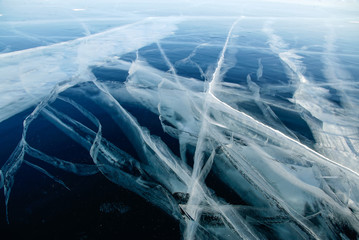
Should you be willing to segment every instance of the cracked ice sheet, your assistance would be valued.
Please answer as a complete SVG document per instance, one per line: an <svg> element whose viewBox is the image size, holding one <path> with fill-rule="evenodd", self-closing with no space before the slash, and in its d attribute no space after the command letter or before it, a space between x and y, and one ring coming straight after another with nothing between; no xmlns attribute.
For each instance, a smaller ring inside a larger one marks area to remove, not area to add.
<svg viewBox="0 0 359 240"><path fill-rule="evenodd" d="M172 66L168 64L171 73L163 73L150 67L143 61L137 60L132 65L129 71L130 75L126 83L127 90L145 106L160 115L164 130L180 139L184 138L181 143L196 145L196 149L210 155L212 149L219 145L223 154L221 160L215 162L215 169L220 172L220 178L250 203L260 206L278 203L280 208L279 212L284 211L309 236L316 238L318 233L304 217L297 214L307 208L315 209L318 203L323 201L327 204L329 212L347 215L349 222L356 221L348 210L340 209L342 203L347 204L357 202L358 194L352 194L353 187L357 189L357 183L358 173L355 169L356 163L337 164L335 160L322 155L304 145L294 138L289 137L276 129L264 124L257 120L225 103L228 99L228 93L233 91L220 88L222 79L216 80L218 75L213 70L213 76L207 88L209 92L202 94L192 90L203 83L177 76ZM298 79L303 83L307 83L305 76L300 72L302 67L298 56L290 51L279 55L283 62L293 71L298 74ZM346 177L339 172L343 170L352 176L333 188L339 189L346 189L348 196L340 190L334 196L328 191L325 179ZM185 207L192 219L197 219L198 209L195 204ZM195 226L189 225L184 235L191 240L195 231ZM272 44L272 49L276 54L286 43L282 44ZM198 202L201 197L199 192L191 190L191 196ZM247 181L260 191L248 193ZM262 75L263 65L259 64L257 73L259 79ZM254 98L259 104L269 103L258 96ZM279 120L273 117L268 121L277 122L277 126L283 126ZM280 37L271 35L274 43L280 42ZM215 96L221 89L223 101ZM194 176L194 182L200 181L197 172ZM224 59L219 57L218 67ZM325 230L328 226L324 224L320 227ZM179 106L174 99L183 103ZM198 162L204 161L200 155ZM233 169L245 172L240 174ZM248 85L253 83L248 79ZM224 164L226 158L230 161ZM187 127L193 128L188 132ZM204 166L202 174L206 171ZM244 97L238 92L238 96ZM241 179L244 175L246 180ZM255 171L250 170L254 167Z"/></svg>
<svg viewBox="0 0 359 240"><path fill-rule="evenodd" d="M313 152L301 144L291 140L280 134L275 138L276 132L245 116L216 100L211 103L213 117L211 123L207 125L207 138L214 143L215 147L218 143L225 154L219 154L215 169L219 171L221 180L224 181L246 200L259 207L267 204L265 198L273 198L274 203L278 201L288 214L299 223L303 223L304 219L298 219L296 213L303 211L307 203L314 208L316 200L310 204L312 198L326 202L337 211L338 206L323 192L318 192L318 188L321 184L317 177L321 175L316 172L318 167L302 167L310 164L313 159L320 170L323 166L332 168L334 175L338 174L331 164L326 163L325 158L316 156ZM156 77L157 70L139 66L140 62L135 62L128 83L128 90L135 96L139 96L142 103L146 106L152 105L152 110L157 111L156 106L160 105L162 109L161 116L180 131L172 131L168 125L163 127L179 138L185 130L183 126L195 128L190 132L195 135L184 140L188 144L196 144L196 139L199 132L200 123L196 119L196 114L188 114L189 109L185 110L187 106L186 99L180 100L184 103L180 106L171 101L171 97L179 100L184 96L195 99L194 104L200 106L205 97L199 97L198 93L189 90L185 93L181 90L174 90L175 79L164 72ZM245 181L235 169L240 169L245 172L246 178L252 179L252 184L257 185L260 191L256 193L252 189L249 194ZM238 139L243 139L241 144L236 143L223 133L224 130L230 131ZM158 99L153 86L146 85L148 83L155 84L162 81ZM259 135L262 130L263 138L270 137L272 143L263 144ZM200 192L191 191L193 199L200 198ZM186 208L190 213L194 209L198 210L197 204ZM272 158L284 160L283 167ZM139 91L145 91L150 88L152 93L148 95ZM138 84L139 88L134 90L134 83L142 79ZM259 172L261 177L251 170L252 166ZM217 111L229 114L228 118L218 113ZM257 182L262 177L267 178L265 182ZM195 230L191 228L188 234L194 234ZM236 161L235 159L240 159L248 165ZM146 97L157 100L146 101ZM163 84L163 78L170 82ZM148 81L144 76L148 77L153 81ZM275 183L274 185L266 183L266 181ZM226 122L226 127L219 123ZM227 158L232 159L225 164ZM289 165L285 164L290 158ZM147 70L147 74L140 73ZM246 147L242 147L245 140ZM292 207L296 212L291 212ZM184 81L180 81L183 83L189 87ZM205 150L209 154L209 148ZM180 122L174 119L181 119ZM277 143L281 148L276 147ZM306 159L310 160L306 164ZM263 192L266 197L262 196ZM205 113L202 117L206 117Z"/></svg>
<svg viewBox="0 0 359 240"><path fill-rule="evenodd" d="M87 72L89 67L95 65L113 57L120 56L126 53L134 51L140 48L165 37L171 34L175 31L178 19L174 18L149 18L138 22L119 27L100 33L62 43L14 52L6 53L0 55L0 74L2 77L0 84L0 122L34 105L50 92L53 87L60 82L70 80L73 85L82 81L87 81Z"/></svg>
<svg viewBox="0 0 359 240"><path fill-rule="evenodd" d="M120 69L130 69L126 83L102 83L87 71L81 72L93 84L88 89L84 88L81 96L90 98L111 116L136 148L140 159L136 159L114 146L102 137L102 126L99 120L70 100L65 100L92 121L97 128L97 132L88 129L70 117L52 107L50 101L40 105L39 111L46 119L89 151L96 167L111 181L134 192L162 209L183 224L185 239L208 238L230 239L241 238L247 239L264 238L263 227L267 227L276 238L289 239L294 237L303 238L338 238L337 232L343 231L338 225L348 226L358 233L358 179L356 172L334 162L295 139L270 109L275 104L261 95L260 86L253 73L249 73L243 82L249 87L224 81L227 71L242 62L231 62L236 43L230 31L227 36L222 36L222 48L208 73L195 62L195 57L207 44L198 45L183 61L195 65L207 81L203 81L178 75L175 66L166 55L169 49L163 48L160 40L155 45L158 53L165 63L162 70L150 66L140 55L133 63L125 63L111 59L111 66L118 64ZM165 132L179 140L181 154L177 157L170 151L166 143L139 124L136 120L121 104L120 98L114 98L122 88L126 89L137 102L157 115ZM288 46L284 43L271 49L297 76L298 82L307 84L300 57L291 49L281 51ZM210 170L215 176L217 181L222 182L250 206L236 206L217 196L221 192L209 188L205 180ZM25 152L42 160L64 165L63 169L78 169L55 158L51 158L26 146ZM249 100L263 112L263 118L257 118L235 106L235 102L243 104ZM267 63L258 60L257 80L267 74ZM185 155L195 148L193 163ZM33 167L62 184L44 169ZM281 39L272 30L266 32L276 40ZM8 177L12 174L6 166L1 169ZM97 96L91 96L91 87L100 92ZM10 180L1 174L0 185ZM236 34L240 25L240 21L232 25ZM294 104L289 102L282 109L290 109ZM16 163L17 158L10 158L9 165ZM319 102L327 106L325 100L319 96ZM306 111L316 113L309 106ZM181 203L174 199L177 194ZM231 21L226 28L231 29ZM90 64L84 61L84 66Z"/></svg>
<svg viewBox="0 0 359 240"><path fill-rule="evenodd" d="M358 103L357 96L359 87L353 76L342 66L335 54L335 31L333 27L329 28L329 32L325 37L324 52L322 56L324 81L320 81L307 76L304 62L305 58L297 54L295 49L289 49L288 45L282 38L275 34L269 23L263 27L263 32L267 34L269 39L269 44L272 51L277 54L287 69L287 75L298 86L293 96L293 101L298 109L303 109L308 112L303 112L302 116L310 128L316 141L316 150L334 161L347 167L359 173L359 166L358 162L359 156L358 148L359 144L359 118L358 111L354 110L358 107ZM331 100L328 87L334 89L340 100L338 104Z"/></svg>

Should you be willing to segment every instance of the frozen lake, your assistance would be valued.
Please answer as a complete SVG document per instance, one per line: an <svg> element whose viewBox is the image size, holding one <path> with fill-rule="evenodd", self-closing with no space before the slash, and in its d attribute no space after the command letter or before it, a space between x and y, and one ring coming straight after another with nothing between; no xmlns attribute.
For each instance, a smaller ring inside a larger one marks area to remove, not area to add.
<svg viewBox="0 0 359 240"><path fill-rule="evenodd" d="M357 239L359 235L359 47L359 3L355 1L304 1L297 3L282 1L256 1L252 3L224 1L172 1L127 1L37 1L31 2L5 0L0 5L0 189L5 191L0 197L0 230L5 239L150 239Z"/></svg>

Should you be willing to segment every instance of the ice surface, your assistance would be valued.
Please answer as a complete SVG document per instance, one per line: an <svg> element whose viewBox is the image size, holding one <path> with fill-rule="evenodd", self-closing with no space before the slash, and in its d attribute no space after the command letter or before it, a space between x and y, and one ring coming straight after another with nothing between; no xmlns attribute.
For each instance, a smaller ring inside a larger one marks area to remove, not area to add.
<svg viewBox="0 0 359 240"><path fill-rule="evenodd" d="M0 72L2 79L0 86L0 122L17 113L22 111L36 103L54 87L57 83L71 79L72 85L82 81L81 77L84 76L89 67L97 64L103 61L135 50L147 45L172 33L175 29L175 19L155 19L143 19L138 22L131 24L108 30L104 32L66 42L14 52L6 53L0 55Z"/></svg>
<svg viewBox="0 0 359 240"><path fill-rule="evenodd" d="M357 72L344 64L345 56L358 60L358 51L348 55L339 53L341 39L337 22L323 24L321 19L302 20L316 23L327 28L325 37L309 43L320 45L320 50L306 42L301 34L294 44L288 32L283 32L281 18L261 16L246 16L231 17L182 16L178 17L147 17L136 22L94 34L84 24L85 36L70 41L13 52L0 54L0 123L11 120L15 115L26 110L30 112L24 120L21 138L0 171L0 188L4 188L7 221L11 223L10 195L19 169L26 165L45 175L68 190L72 186L50 171L52 167L80 176L102 174L110 181L138 195L164 211L180 223L183 239L346 239L359 237L359 121L358 79ZM67 137L68 141L86 151L91 159L90 163L74 162L49 153L30 142L31 131L39 120L44 121ZM152 113L161 127L162 135L154 134L149 120L143 122L129 105ZM94 73L97 68L127 73L126 80L106 81ZM131 208L121 203L107 202L99 206L102 213L116 212L126 214ZM120 130L135 152L130 152L123 142L113 142L107 138L108 128ZM188 47L189 51L176 55L173 41L180 47ZM252 26L260 42L246 35ZM303 24L300 18L286 23L291 27ZM70 9L75 12L86 12L88 8L81 6ZM107 126L104 116L111 118L115 126ZM309 61L315 62L319 69L313 73ZM167 137L175 139L177 152ZM255 14L256 7L250 6L248 11ZM184 37L187 44L175 42ZM188 32L188 26L199 32ZM252 59L250 54L245 51L254 51ZM222 192L230 191L230 197ZM347 65L359 66L355 62Z"/></svg>

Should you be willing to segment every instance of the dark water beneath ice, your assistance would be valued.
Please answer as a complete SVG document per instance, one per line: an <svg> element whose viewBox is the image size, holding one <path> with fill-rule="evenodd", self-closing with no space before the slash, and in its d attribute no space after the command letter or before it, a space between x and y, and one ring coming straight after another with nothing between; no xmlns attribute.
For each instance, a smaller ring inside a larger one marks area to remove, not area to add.
<svg viewBox="0 0 359 240"><path fill-rule="evenodd" d="M308 149L312 149L331 159L340 156L332 153L333 145L327 145L318 133L327 131L320 128L329 118L320 116L312 106L328 107L332 114L340 117L328 121L336 126L349 127L341 134L354 144L359 135L350 136L350 128L358 129L358 121L346 122L341 118L359 101L355 94L358 89L358 48L346 40L353 34L345 30L346 37L339 37L331 42L324 37L328 31L319 20L315 22L319 26L308 29L306 23L296 21L267 23L265 19L248 18L235 25L231 34L227 35L234 19L210 20L190 20L179 24L175 33L160 40L120 56L120 59L135 67L144 67L143 72L133 70L116 68L116 61L107 58L88 66L98 82L104 85L125 110L135 118L139 125L147 129L151 135L158 136L167 147L177 158L181 159L181 144L174 134L163 130L166 125L180 130L180 124L189 124L182 129L200 137L197 126L184 120L187 116L195 113L195 108L205 108L196 102L209 88L226 41L230 37L228 48L225 52L220 83L212 88L215 96L233 109L233 117L238 112L247 114L252 119L247 130L239 130L232 127L218 132L218 141L226 136L228 141L215 151L221 158L230 153L225 148L231 144L238 145L243 158L255 161L250 152L262 147L264 153L257 155L264 158L268 155L292 169L308 166L304 164L298 167L293 159L304 159L314 166L317 160ZM8 216L10 224L6 223L5 196L0 194L0 232L14 239L143 239L180 239L187 227L161 208L161 202L154 204L153 196L141 197L130 187L119 186L116 181L99 173L89 176L80 176L66 172L25 153L24 160L44 169L65 183L69 190L25 163L17 170L8 205ZM138 146L132 143L131 128L116 123L111 112L102 106L99 90L92 81L82 81L60 93L59 97L70 98L90 112L102 124L102 137L146 166ZM51 156L78 164L94 164L88 150L45 116L40 114L29 126L26 139L28 145ZM231 173L224 172L220 164L210 169L203 183L219 202L234 206L259 207L264 203L252 201L245 189L235 186ZM24 119L36 108L32 106L0 122L0 166L4 166L21 139ZM276 238L286 238L291 234L284 222L277 225L269 222L272 213L268 213L266 221L261 218L251 221L245 210L240 212L253 228L259 232L259 237ZM194 102L191 110L182 115L183 95L174 91L178 86L163 81L164 89L155 89L151 81L160 81L170 75L194 81L184 85L192 90L191 97ZM66 25L54 34L52 28L23 27L19 31L46 35L47 44L80 37L79 30ZM49 105L95 132L99 129L90 119L69 103L58 98ZM317 226L315 220L303 223L323 238L345 234L349 237L358 237L355 227L345 223L341 225L330 222L335 230L327 236L320 229L328 230L320 218ZM208 110L208 124L215 129L243 121L234 117L230 121L214 101L208 101ZM227 226L228 222L210 212L199 217L199 222L213 231L213 225ZM295 170L296 177L307 184L321 189L321 177L326 170L318 168L322 175L315 176ZM286 145L270 135L266 135L257 121L288 136L297 142ZM195 168L197 145L189 142L185 153L189 170ZM43 45L41 41L30 41L26 38L12 42L12 51ZM167 97L168 91L176 99L169 103L162 101L160 106L152 103L157 95ZM331 78L328 68L335 68L345 76L340 80ZM141 174L145 177L155 175L157 168L143 167ZM307 89L313 96L312 105L306 106L306 96L299 95ZM209 131L205 141L215 142L217 130ZM303 74L310 84L299 91ZM254 188L265 188L254 174L246 176L258 180ZM159 178L154 178L152 183L170 188ZM278 199L291 198L279 188ZM350 154L341 156L359 157L354 145ZM174 114L166 108L172 104L179 107ZM357 172L357 166L351 162L345 166ZM138 75L139 80L133 89L129 87ZM205 150L204 157L209 158L213 150ZM263 171L262 175L270 182L270 175ZM160 119L157 109L162 112L165 119ZM182 209L183 219L190 214ZM357 205L355 196L347 196ZM298 151L288 152L299 144ZM89 141L94 139L82 133ZM223 118L216 116L217 111L221 113ZM107 28L117 24L109 22ZM253 164L252 169L262 170ZM298 232L305 231L296 225ZM172 71L165 56L173 66ZM339 188L345 196L346 189ZM271 185L276 186L275 177ZM103 28L98 24L99 32ZM313 200L304 198L304 202ZM268 142L272 148L263 143Z"/></svg>

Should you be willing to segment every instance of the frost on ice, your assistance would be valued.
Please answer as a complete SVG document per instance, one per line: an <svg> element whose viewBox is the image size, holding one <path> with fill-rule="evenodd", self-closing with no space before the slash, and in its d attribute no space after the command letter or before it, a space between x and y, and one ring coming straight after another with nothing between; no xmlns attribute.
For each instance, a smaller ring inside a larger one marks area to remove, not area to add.
<svg viewBox="0 0 359 240"><path fill-rule="evenodd" d="M308 73L301 54L277 34L272 22L263 21L262 34L266 38L269 54L279 59L289 80L287 87L263 82L267 72L265 59L258 54L257 67L238 83L226 80L226 76L233 68L242 64L235 59L240 43L239 38L245 17L227 21L227 35L223 37L215 62L210 62L206 69L195 59L199 51L213 47L210 42L199 43L187 57L172 63L162 43L175 32L180 22L192 19L152 18L101 33L58 44L10 53L1 54L0 72L2 77L0 92L0 122L32 106L36 106L23 122L22 137L12 154L0 170L0 187L4 189L6 206L11 200L10 195L18 170L25 164L46 175L67 189L71 187L45 169L28 160L29 156L65 171L80 175L102 174L114 183L139 195L167 213L180 223L183 239L301 239L330 239L359 237L359 217L358 110L358 85L350 74L343 68L335 54L335 32L329 33L323 45L325 52L322 59L324 81L319 82ZM50 155L26 142L28 131L40 116L87 151L94 163L76 163ZM157 115L164 133L176 139L179 153L174 153L167 142L142 125L124 106L124 102L130 102ZM88 104L97 106L116 123L135 149L136 154L129 154L121 148L121 143L112 143L102 135L106 127L96 113L87 108ZM310 144L284 123L272 108L295 114L305 121L314 137L316 143ZM99 80L93 72L95 68L127 71L126 82ZM141 47L152 46L165 64L165 70L152 66L141 53ZM209 175L231 190L241 204L234 204L221 195L218 186L209 186L206 180ZM177 69L191 66L198 74L198 78L181 75ZM340 95L341 104L335 104L329 100L328 86ZM129 211L121 206L106 204L101 206L102 211ZM274 94L292 90L292 98L275 100ZM58 108L57 102L73 109L73 115ZM120 58L131 51L137 54L132 61ZM7 209L7 218L11 225L11 208ZM76 118L79 113L86 119L86 123ZM81 96L83 105L72 96ZM252 113L247 106L253 106L257 111Z"/></svg>

